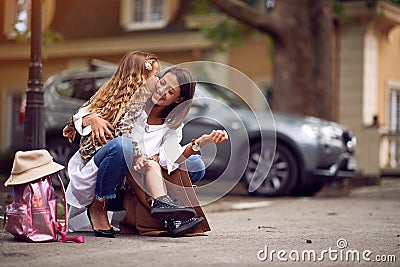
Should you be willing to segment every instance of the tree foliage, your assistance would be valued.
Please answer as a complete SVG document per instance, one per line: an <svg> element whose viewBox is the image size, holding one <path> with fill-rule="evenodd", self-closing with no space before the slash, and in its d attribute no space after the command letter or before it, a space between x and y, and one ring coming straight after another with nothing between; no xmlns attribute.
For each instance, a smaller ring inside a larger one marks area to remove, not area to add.
<svg viewBox="0 0 400 267"><path fill-rule="evenodd" d="M201 31L207 39L212 40L216 43L217 47L220 51L225 51L227 46L234 45L238 45L242 44L245 34L256 34L260 32L257 29L246 26L241 22L229 16L225 16L217 23L212 25L206 24L200 26ZM197 0L192 2L192 14L198 15L205 14L217 14L221 12L208 0ZM342 21L346 21L350 19L345 14L345 9L343 3L345 1L335 0L332 7L335 17ZM382 0L365 0L366 7L374 8L377 2ZM239 1L250 6L256 2L253 0L241 0ZM400 5L400 0L384 0L393 4ZM280 0L276 0L274 4L279 4Z"/></svg>

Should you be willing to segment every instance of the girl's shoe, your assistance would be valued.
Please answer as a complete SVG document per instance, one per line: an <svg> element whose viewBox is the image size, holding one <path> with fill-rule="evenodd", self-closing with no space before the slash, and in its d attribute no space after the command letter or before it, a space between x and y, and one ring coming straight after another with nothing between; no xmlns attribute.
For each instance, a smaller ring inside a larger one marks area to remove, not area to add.
<svg viewBox="0 0 400 267"><path fill-rule="evenodd" d="M195 216L195 210L187 207L176 204L168 195L167 195L156 198L153 202L151 210L151 217L155 219L164 220L186 220L191 218Z"/></svg>
<svg viewBox="0 0 400 267"><path fill-rule="evenodd" d="M170 235L174 237L181 236L185 234L189 233L202 223L204 219L203 217L194 217L187 220L179 221L181 220L170 220L166 221L166 227Z"/></svg>

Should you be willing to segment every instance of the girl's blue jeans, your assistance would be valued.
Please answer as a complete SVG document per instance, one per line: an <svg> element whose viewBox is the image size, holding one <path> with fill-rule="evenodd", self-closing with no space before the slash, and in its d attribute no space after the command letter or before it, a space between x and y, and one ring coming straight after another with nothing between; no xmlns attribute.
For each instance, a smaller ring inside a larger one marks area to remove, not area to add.
<svg viewBox="0 0 400 267"><path fill-rule="evenodd" d="M205 173L205 165L203 161L199 155L195 154L186 159L186 164L190 179L191 179L192 184L194 184L198 182L204 177Z"/></svg>
<svg viewBox="0 0 400 267"><path fill-rule="evenodd" d="M134 148L132 142L127 137L121 136L113 139L103 146L94 156L94 161L98 169L95 194L98 199L112 199L116 197L116 189L121 185L133 162L134 158ZM186 160L188 172L191 180L193 184L201 180L205 174L205 166L199 155L193 155Z"/></svg>

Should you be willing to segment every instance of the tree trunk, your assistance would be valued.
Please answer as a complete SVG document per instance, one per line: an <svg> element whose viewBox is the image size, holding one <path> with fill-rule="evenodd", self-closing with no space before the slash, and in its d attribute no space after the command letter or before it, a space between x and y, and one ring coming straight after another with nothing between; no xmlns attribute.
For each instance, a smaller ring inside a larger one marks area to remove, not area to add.
<svg viewBox="0 0 400 267"><path fill-rule="evenodd" d="M229 0L209 0L214 4L219 7L222 11L244 23L270 35L275 42L274 49L274 63L273 80L272 103L272 110L316 116L325 119L332 119L333 115L332 83L333 67L333 25L332 0L277 0L275 9L270 13L260 13L256 15L266 17L249 20L249 16L239 15L245 11L243 7L237 6L235 11L227 2L235 3L239 1ZM238 13L239 8L243 9ZM262 23L270 25L262 25Z"/></svg>
<svg viewBox="0 0 400 267"><path fill-rule="evenodd" d="M316 116L327 119L332 119L333 112L332 85L333 56L332 33L333 29L331 7L331 1L322 0L318 1L314 0L297 0L295 5L291 0L283 1L278 1L277 9L283 18L282 23L282 27L284 29L284 37L282 43L275 45L274 50L273 96L272 109L278 111L282 111Z"/></svg>

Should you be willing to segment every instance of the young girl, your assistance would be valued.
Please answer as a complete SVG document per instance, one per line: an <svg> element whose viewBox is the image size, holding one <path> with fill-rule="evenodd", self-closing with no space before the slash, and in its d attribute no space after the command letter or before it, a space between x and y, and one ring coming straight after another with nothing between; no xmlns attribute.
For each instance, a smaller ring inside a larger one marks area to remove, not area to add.
<svg viewBox="0 0 400 267"><path fill-rule="evenodd" d="M111 130L115 129L115 133L118 137L107 142L105 136L101 136L104 143L95 143L94 147L90 135L90 127L84 131L78 131L82 136L79 151L71 159L68 164L70 181L67 191L67 202L76 207L89 206L88 215L96 236L109 237L115 237L115 233L108 221L106 209L107 201L116 197L116 189L122 182L130 167L142 156L136 142L129 133L133 124L141 113L148 97L151 93L150 88L154 88L154 83L149 82L143 85L159 68L158 60L155 55L143 52L135 51L126 54L121 61L115 73L74 117L81 117L85 114L92 113L102 117ZM162 210L155 210L155 214L168 211L170 218L187 218L194 215L194 210L171 202ZM63 134L72 142L75 136L74 125L80 125L79 121L71 121L63 130ZM94 193L91 181L95 181L95 188ZM110 133L111 139L114 134Z"/></svg>
<svg viewBox="0 0 400 267"><path fill-rule="evenodd" d="M80 144L79 151L84 162L87 163L97 150L98 151L109 139L123 134L130 130L126 126L125 120L134 121L143 109L146 101L151 94L151 90L154 86L155 78L154 74L159 70L159 63L157 58L154 54L138 51L133 51L125 54L120 63L116 71L108 81L102 85L93 97L82 106L87 106L87 112L96 114L106 120L109 127L114 133L108 131L106 135L101 137L100 142L94 139L89 135L83 135L80 140ZM64 136L72 135L72 142L75 136L74 125L71 117L68 123L69 129L64 130ZM129 113L125 112L130 104ZM147 80L153 76L153 80ZM136 140L131 140L134 144ZM72 133L68 133L70 129Z"/></svg>

